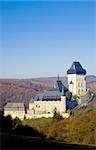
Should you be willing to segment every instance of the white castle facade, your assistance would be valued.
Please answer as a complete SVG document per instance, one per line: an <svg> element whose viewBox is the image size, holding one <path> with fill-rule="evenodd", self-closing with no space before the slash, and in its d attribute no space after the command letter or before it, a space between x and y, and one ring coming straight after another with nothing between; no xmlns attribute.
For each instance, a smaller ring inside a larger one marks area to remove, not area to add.
<svg viewBox="0 0 96 150"><path fill-rule="evenodd" d="M59 111L59 113L67 118L70 116L68 115L70 114L66 113L66 96L63 95L59 98L61 99L53 100L51 99L42 101L42 100L31 102L29 104L29 110L27 111L26 118L35 118L44 117L48 118L49 117L53 117L54 112L55 108L58 113ZM53 90L52 92L54 92Z"/></svg>
<svg viewBox="0 0 96 150"><path fill-rule="evenodd" d="M21 119L22 121L24 119L25 113L25 108L24 103L13 103L9 102L11 103L7 103L4 108L4 116L11 115L12 118L15 119L17 117Z"/></svg>
<svg viewBox="0 0 96 150"><path fill-rule="evenodd" d="M36 95L34 99L31 99L30 103L29 101L29 109L27 110L27 114L26 112L25 114L24 105L19 104L16 110L16 104L12 105L12 102L11 105L7 103L4 108L4 114L5 116L9 114L14 118L17 116L18 118L23 119L24 117L24 115L27 119L45 117L53 117L54 111L56 108L56 111L60 113L63 117L63 118L67 118L71 115L70 114L68 111L70 108L70 110L75 108L78 104L78 101L73 99L72 96L69 97L70 94L75 95L82 96L86 94L86 78L85 80L86 73L85 69L83 69L79 62L73 62L73 63L71 67L67 72L68 78L68 88L64 86L59 78L58 79L56 82L56 89L52 89L52 90L41 93ZM22 112L19 111L22 110ZM18 109L21 108L23 109ZM15 109L14 107L15 105Z"/></svg>

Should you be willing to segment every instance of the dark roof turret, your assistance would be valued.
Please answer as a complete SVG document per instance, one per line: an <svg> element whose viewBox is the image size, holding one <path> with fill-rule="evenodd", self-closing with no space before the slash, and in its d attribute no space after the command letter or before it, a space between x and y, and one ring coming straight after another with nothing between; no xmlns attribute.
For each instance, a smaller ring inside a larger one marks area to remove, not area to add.
<svg viewBox="0 0 96 150"><path fill-rule="evenodd" d="M72 68L68 69L67 74L75 74L82 75L86 75L86 70L84 69L83 68L80 63L81 62L75 61L77 62L73 62L71 67Z"/></svg>

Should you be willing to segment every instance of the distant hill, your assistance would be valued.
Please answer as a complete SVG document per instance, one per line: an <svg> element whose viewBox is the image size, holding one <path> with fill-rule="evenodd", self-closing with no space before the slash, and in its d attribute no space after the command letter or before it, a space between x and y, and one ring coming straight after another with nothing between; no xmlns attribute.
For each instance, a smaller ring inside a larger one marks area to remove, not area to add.
<svg viewBox="0 0 96 150"><path fill-rule="evenodd" d="M49 84L47 85L53 87L57 79L57 77L43 77L41 78L37 78L31 79L37 81L38 82L42 82L46 84ZM96 85L96 76L94 75L90 75L86 76L87 87L90 87L90 85ZM59 77L61 81L62 81L65 86L67 86L68 80L67 81L67 76L63 76L65 77Z"/></svg>
<svg viewBox="0 0 96 150"><path fill-rule="evenodd" d="M44 77L42 78L23 79L0 79L0 107L2 107L7 101L16 102L24 102L27 106L28 108L28 104L31 98L35 96L36 94L41 92L45 90L48 90L54 87L54 85L57 79L57 77ZM90 88L95 94L96 92L96 76L90 75L92 76L87 76L86 79L87 84L87 88ZM66 87L67 85L67 78L66 76L64 77L60 77L60 79Z"/></svg>
<svg viewBox="0 0 96 150"><path fill-rule="evenodd" d="M88 76L86 76L87 80L87 85L90 84L96 84L96 76L92 75Z"/></svg>
<svg viewBox="0 0 96 150"><path fill-rule="evenodd" d="M87 76L86 79L87 84L87 88L90 88L91 91L95 93L96 96L96 76L90 75L91 76Z"/></svg>
<svg viewBox="0 0 96 150"><path fill-rule="evenodd" d="M90 88L92 92L93 91L95 94L96 92L96 76L94 75L88 75L87 77L86 75L86 80L87 88ZM57 79L57 77L47 77L45 78L37 78L33 80L37 80L35 81L40 82L47 84L49 86L53 87ZM68 87L67 82L68 84L67 76L63 76L65 77L60 77L60 79L66 87L67 85Z"/></svg>
<svg viewBox="0 0 96 150"><path fill-rule="evenodd" d="M54 87L54 85L57 79L57 77L40 77L42 78L38 78L32 79L38 82L41 82L46 84L50 87ZM59 77L59 79L63 82L66 87L67 85L67 76L63 76L65 77Z"/></svg>
<svg viewBox="0 0 96 150"><path fill-rule="evenodd" d="M28 107L28 104L31 98L37 94L37 93L41 91L47 90L50 88L47 85L47 84L42 83L33 81L33 80L26 79L26 80L10 79L0 79L0 107L2 107L5 103L9 101L10 102L24 102Z"/></svg>

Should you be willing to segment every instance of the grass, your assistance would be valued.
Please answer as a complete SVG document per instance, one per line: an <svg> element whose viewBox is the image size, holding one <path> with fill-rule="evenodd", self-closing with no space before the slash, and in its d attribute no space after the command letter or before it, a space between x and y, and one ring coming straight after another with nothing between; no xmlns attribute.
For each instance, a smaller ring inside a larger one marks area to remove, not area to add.
<svg viewBox="0 0 96 150"><path fill-rule="evenodd" d="M40 118L36 119L24 119L22 122L23 125L27 125L36 129L39 131L45 133L43 132L47 132L48 127L57 122L57 120L52 118Z"/></svg>
<svg viewBox="0 0 96 150"><path fill-rule="evenodd" d="M41 82L37 82L33 81L30 83L37 85L49 86L46 84Z"/></svg>
<svg viewBox="0 0 96 150"><path fill-rule="evenodd" d="M55 120L57 119L50 118L46 119L48 118L30 119L26 119L23 121L23 125L27 125L36 129L41 133L47 137L49 139L53 139L58 140L69 143L74 144L93 144L95 145L96 143L96 133L95 135L96 129L96 109L91 109L91 107L87 107L85 110L85 108L83 109L75 110L74 115L67 119L64 119L60 121Z"/></svg>
<svg viewBox="0 0 96 150"><path fill-rule="evenodd" d="M85 149L83 150L91 149L95 149L96 147L92 146L84 145L68 144L63 143L65 142L61 142L54 140L55 141L51 140L47 140L42 138L35 137L31 137L27 136L28 137L22 136L21 136L9 134L2 133L1 136L1 148L2 150L5 149L12 149L12 150L16 149L14 150L19 149L24 149L22 150L27 149L51 149L49 148L54 149L67 149L72 150L70 149L74 149L78 150L77 149L81 150Z"/></svg>

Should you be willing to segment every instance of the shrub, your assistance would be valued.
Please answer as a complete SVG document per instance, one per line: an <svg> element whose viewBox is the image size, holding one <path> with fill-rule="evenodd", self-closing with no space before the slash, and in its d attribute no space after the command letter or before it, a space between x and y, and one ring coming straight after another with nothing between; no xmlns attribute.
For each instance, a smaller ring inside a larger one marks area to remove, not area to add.
<svg viewBox="0 0 96 150"><path fill-rule="evenodd" d="M77 100L75 99L81 98L77 95L75 95L74 94L73 99Z"/></svg>
<svg viewBox="0 0 96 150"><path fill-rule="evenodd" d="M59 120L63 119L62 115L60 115L59 111L58 113L56 108L55 107L54 112L53 119Z"/></svg>
<svg viewBox="0 0 96 150"><path fill-rule="evenodd" d="M20 119L17 117L13 120L13 129L14 129L18 126L22 124Z"/></svg>
<svg viewBox="0 0 96 150"><path fill-rule="evenodd" d="M11 132L13 127L13 123L12 122L13 120L11 116L9 115L5 117L6 116L1 115L0 118L1 125L0 126L2 132Z"/></svg>
<svg viewBox="0 0 96 150"><path fill-rule="evenodd" d="M70 113L72 111L69 109L68 108L67 113Z"/></svg>

